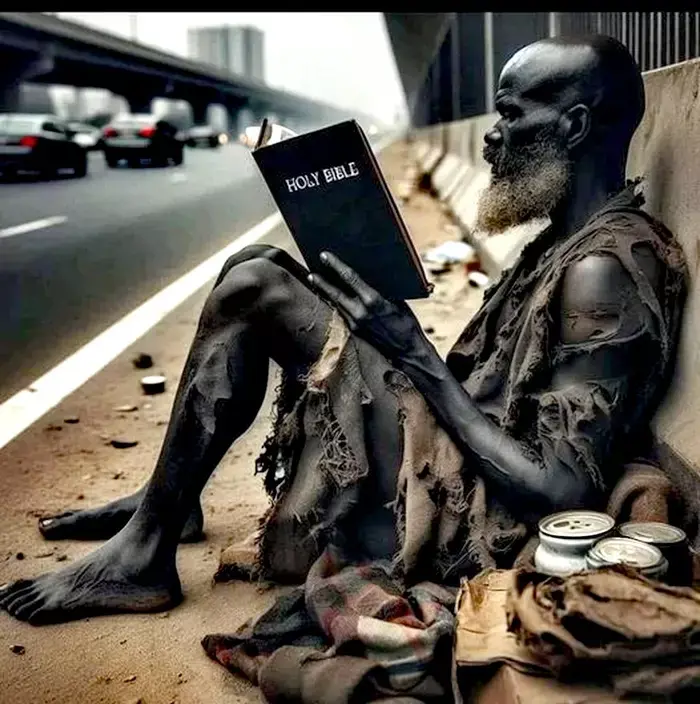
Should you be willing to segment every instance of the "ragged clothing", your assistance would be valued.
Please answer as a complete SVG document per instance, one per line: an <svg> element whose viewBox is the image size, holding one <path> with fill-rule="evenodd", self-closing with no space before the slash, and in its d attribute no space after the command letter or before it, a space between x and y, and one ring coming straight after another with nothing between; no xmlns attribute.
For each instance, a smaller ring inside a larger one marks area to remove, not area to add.
<svg viewBox="0 0 700 704"><path fill-rule="evenodd" d="M687 276L682 250L665 227L639 209L642 199L633 182L615 196L573 236L559 240L551 226L525 248L514 266L486 293L482 307L463 332L447 357L448 367L481 408L538 463L557 461L583 467L606 499L613 489L623 464L636 456L641 435L667 384L678 336ZM258 573L267 579L301 582L327 544L342 544L347 533L361 529L362 515L358 491L372 470L366 437L366 413L374 398L365 380L370 368L396 396L404 440L394 509L399 543L393 567L409 581L429 579L450 584L486 568L510 567L532 538L531 531L502 505L470 467L409 380L368 344L352 335L336 315L321 357L306 379L284 379L278 401L278 418L256 469L263 474L273 504L261 527ZM630 277L633 293L620 309L618 333L575 344L560 343L557 305L564 274L572 265L591 255L615 257ZM560 366L577 357L625 346L633 349L637 369L615 378L595 379L553 392L550 382ZM654 288L634 255L644 248L650 249L660 265L661 279ZM313 484L313 501L300 502L294 481L300 476Z"/></svg>
<svg viewBox="0 0 700 704"><path fill-rule="evenodd" d="M548 577L531 571L517 572L508 594L507 607L508 629L534 660L545 664L557 676L569 678L590 678L592 666L598 677L607 677L619 694L673 695L682 690L700 687L700 593L690 587L672 587L647 578L632 570L617 566L565 578Z"/></svg>
<svg viewBox="0 0 700 704"><path fill-rule="evenodd" d="M424 583L415 585L405 592L390 578L391 564L380 562L364 565L347 565L343 554L334 548L328 548L310 571L305 584L282 597L260 618L246 623L233 635L212 634L204 638L202 645L209 656L231 670L243 673L255 684L259 685L267 702L337 704L376 701L396 702L411 701L450 701L449 663L453 630L454 591L434 584Z"/></svg>

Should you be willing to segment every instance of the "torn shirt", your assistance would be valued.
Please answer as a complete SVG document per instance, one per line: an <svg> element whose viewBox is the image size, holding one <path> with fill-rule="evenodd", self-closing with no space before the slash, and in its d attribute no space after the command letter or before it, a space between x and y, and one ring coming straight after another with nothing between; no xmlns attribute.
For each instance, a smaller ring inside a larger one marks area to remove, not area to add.
<svg viewBox="0 0 700 704"><path fill-rule="evenodd" d="M484 303L447 356L447 365L478 405L538 463L555 461L584 468L596 485L608 495L623 464L638 453L626 443L643 428L664 389L677 341L686 277L682 251L666 228L638 208L641 200L631 184L596 213L578 233L561 241L549 227L524 249L518 260L485 295ZM342 544L349 532L362 530L363 508L360 504L360 488L372 470L366 437L366 410L373 402L367 371L378 373L397 398L403 441L394 509L399 548L393 564L410 581L425 579L449 583L489 567L510 567L529 539L529 529L509 512L472 469L409 380L369 344L351 334L336 313L321 358L304 380L284 378L278 398L278 413L272 433L257 464L272 500L259 537L259 575L279 581L301 581L327 544ZM631 299L622 308L618 329L627 333L574 344L561 344L556 309L564 274L571 265L591 255L615 256L633 281ZM559 367L577 356L617 347L643 356L645 363L614 378L594 379L555 391L551 382ZM633 251L642 246L651 248L662 270L662 283L655 290L639 266Z"/></svg>

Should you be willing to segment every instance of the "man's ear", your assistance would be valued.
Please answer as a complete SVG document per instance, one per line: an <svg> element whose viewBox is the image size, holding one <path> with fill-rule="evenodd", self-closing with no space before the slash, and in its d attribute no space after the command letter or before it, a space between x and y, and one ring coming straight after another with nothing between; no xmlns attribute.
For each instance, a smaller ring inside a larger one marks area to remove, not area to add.
<svg viewBox="0 0 700 704"><path fill-rule="evenodd" d="M585 140L589 133L591 128L591 112L589 107L582 103L578 103L567 110L562 116L562 125L568 149L572 149Z"/></svg>

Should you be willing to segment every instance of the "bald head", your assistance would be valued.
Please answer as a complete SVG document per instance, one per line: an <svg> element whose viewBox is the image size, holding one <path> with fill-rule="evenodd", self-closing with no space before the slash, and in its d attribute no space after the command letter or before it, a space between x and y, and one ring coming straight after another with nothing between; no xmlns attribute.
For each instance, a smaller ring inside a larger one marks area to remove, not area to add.
<svg viewBox="0 0 700 704"><path fill-rule="evenodd" d="M644 86L639 68L628 50L618 41L608 36L594 35L581 37L545 39L524 47L513 56L503 69L499 83L499 91L513 89L525 99L557 106L563 111L578 103L588 106L592 114L592 133L600 137L608 136L627 143L642 119L645 106Z"/></svg>
<svg viewBox="0 0 700 704"><path fill-rule="evenodd" d="M630 141L644 113L644 89L640 72L632 57L622 44L605 35L577 38L558 38L539 41L522 49L513 56L502 71L495 99L499 120L485 135L484 159L491 165L491 185L482 195L477 226L495 232L531 219L548 216L570 197L572 184L579 183L610 193L624 183L625 165Z"/></svg>

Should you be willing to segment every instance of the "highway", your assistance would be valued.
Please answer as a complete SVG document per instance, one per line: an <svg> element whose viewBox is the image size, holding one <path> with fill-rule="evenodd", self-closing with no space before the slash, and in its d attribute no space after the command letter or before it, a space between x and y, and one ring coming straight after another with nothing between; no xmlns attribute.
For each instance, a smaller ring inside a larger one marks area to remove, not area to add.
<svg viewBox="0 0 700 704"><path fill-rule="evenodd" d="M187 149L183 167L107 170L101 153L90 154L90 174L84 179L65 178L51 181L28 181L0 184L0 402L7 399L158 291L220 249L275 210L275 206L246 148L232 143L217 150Z"/></svg>

